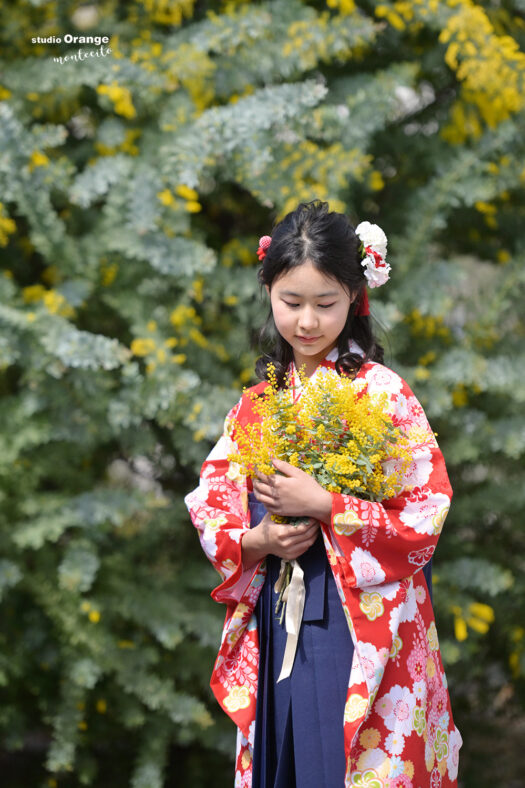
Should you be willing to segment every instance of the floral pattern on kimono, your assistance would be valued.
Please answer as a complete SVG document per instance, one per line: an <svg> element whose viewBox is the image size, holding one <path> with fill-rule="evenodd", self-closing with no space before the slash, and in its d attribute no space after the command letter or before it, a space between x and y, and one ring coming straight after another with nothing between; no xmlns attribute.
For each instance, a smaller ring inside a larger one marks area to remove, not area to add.
<svg viewBox="0 0 525 788"><path fill-rule="evenodd" d="M352 384L372 394L387 392L387 408L395 424L408 435L413 459L404 476L402 490L396 497L378 502L365 501L351 495L332 493L331 522L321 524L324 545L355 647L346 700L343 724L347 764L345 788L450 788L457 785L458 761L462 738L453 721L430 595L421 569L434 552L450 503L452 492L442 455L422 408L406 382L393 371L375 361L364 363ZM243 424L257 419L246 392L225 419L224 433L203 464L199 486L185 499L204 551L222 578L211 597L227 606L221 643L210 683L218 702L238 727L235 787L251 786L252 756L256 706L259 645L254 609L265 578L264 560L246 570L241 561L241 537L250 526L248 494L252 484L228 458L235 443L234 418ZM251 389L259 393L268 385L264 382ZM322 362L324 367L335 367L329 357Z"/></svg>

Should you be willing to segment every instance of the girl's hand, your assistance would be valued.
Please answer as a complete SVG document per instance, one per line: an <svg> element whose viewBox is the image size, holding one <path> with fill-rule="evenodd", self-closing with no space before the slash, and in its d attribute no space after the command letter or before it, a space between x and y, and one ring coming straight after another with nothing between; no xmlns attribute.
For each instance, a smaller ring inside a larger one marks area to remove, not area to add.
<svg viewBox="0 0 525 788"><path fill-rule="evenodd" d="M329 523L331 518L332 500L330 493L326 490L309 474L284 461L274 459L273 464L279 474L266 475L259 473L253 483L253 489L257 500L264 504L269 513L285 516L296 517L304 516L315 518L316 520Z"/></svg>
<svg viewBox="0 0 525 788"><path fill-rule="evenodd" d="M286 560L292 560L297 558L305 552L316 540L319 529L319 522L311 518L306 519L303 523L296 525L275 523L271 519L271 515L267 513L258 525L243 534L241 545L242 549L242 560L245 567L253 565L270 553Z"/></svg>

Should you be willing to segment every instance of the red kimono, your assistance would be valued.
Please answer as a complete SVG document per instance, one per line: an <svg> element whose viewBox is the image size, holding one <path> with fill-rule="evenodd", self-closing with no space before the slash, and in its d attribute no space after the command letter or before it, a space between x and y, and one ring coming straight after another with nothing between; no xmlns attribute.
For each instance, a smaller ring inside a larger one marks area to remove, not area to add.
<svg viewBox="0 0 525 788"><path fill-rule="evenodd" d="M462 738L452 719L447 683L441 659L432 605L421 569L432 556L447 513L452 493L442 455L422 408L405 381L380 363L364 363L353 384L372 393L387 392L392 421L406 432L411 442L413 461L405 476L403 492L397 497L374 503L348 495L332 493L332 522L321 524L324 544L355 648L343 718L347 764L345 788L450 788L457 785L458 759ZM265 579L264 562L245 570L241 558L241 536L250 526L247 497L251 484L228 459L235 436L232 417L245 422L255 419L249 398L245 394L225 419L224 433L203 464L199 487L185 498L205 552L223 579L211 596L227 606L223 636L210 684L218 701L238 727L235 787L250 786L258 671L259 645L254 608ZM322 364L333 368L336 354L333 350ZM262 382L254 389L261 392L267 384Z"/></svg>

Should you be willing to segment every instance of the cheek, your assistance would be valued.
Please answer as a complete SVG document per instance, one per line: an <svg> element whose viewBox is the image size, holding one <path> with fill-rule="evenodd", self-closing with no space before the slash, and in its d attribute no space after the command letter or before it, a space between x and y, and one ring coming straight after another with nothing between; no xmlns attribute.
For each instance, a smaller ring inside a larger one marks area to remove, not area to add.
<svg viewBox="0 0 525 788"><path fill-rule="evenodd" d="M335 330L339 333L342 329L346 321L347 311L343 310L336 310L331 312L324 315L324 323L326 327L333 331Z"/></svg>
<svg viewBox="0 0 525 788"><path fill-rule="evenodd" d="M272 306L272 311L273 317L277 327L281 326L283 327L287 326L291 322L289 313L278 304Z"/></svg>
<svg viewBox="0 0 525 788"><path fill-rule="evenodd" d="M339 330L342 330L346 322L349 310L350 304L346 305L338 311L334 321L339 326Z"/></svg>

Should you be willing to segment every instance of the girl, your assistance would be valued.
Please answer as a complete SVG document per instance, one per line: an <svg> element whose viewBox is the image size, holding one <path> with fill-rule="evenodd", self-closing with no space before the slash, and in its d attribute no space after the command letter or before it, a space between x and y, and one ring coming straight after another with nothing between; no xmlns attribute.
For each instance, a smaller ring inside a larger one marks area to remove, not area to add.
<svg viewBox="0 0 525 788"><path fill-rule="evenodd" d="M384 354L372 335L366 287L387 281L386 238L380 228L365 222L354 229L344 215L329 211L326 203L301 204L261 240L258 254L262 264L259 275L271 301L271 313L263 335L273 335L272 348L257 361L256 372L263 380L254 391L264 391L268 363L274 363L280 386L303 365L309 377L321 374L324 367L347 373L370 393L387 392L389 413L409 437L413 459L399 496L377 503L325 490L308 474L282 461L273 461L278 474L247 479L228 458L235 444L234 420L244 424L256 418L246 393L226 417L224 434L203 464L199 487L185 498L205 552L223 579L211 596L226 605L225 629L210 683L219 702L238 727L235 786L259 788L434 788L456 786L461 736L453 723L446 681L441 660L427 575L422 570L433 554L452 495L443 458L422 409L406 382L382 364ZM288 634L273 612L281 559L297 559L304 573L306 598L292 667L279 679ZM273 523L271 514L305 518L298 526Z"/></svg>

